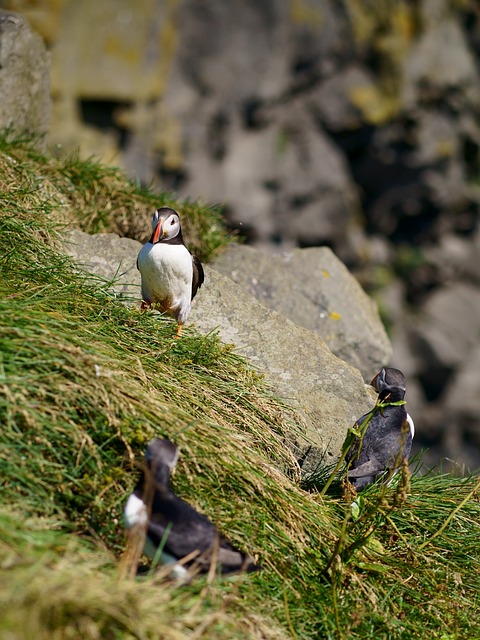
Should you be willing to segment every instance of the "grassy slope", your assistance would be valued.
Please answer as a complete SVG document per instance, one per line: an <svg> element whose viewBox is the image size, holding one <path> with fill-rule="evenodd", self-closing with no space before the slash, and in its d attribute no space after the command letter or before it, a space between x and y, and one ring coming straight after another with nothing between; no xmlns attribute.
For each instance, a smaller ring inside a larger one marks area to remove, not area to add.
<svg viewBox="0 0 480 640"><path fill-rule="evenodd" d="M179 202L169 193L156 194L132 182L127 181L119 169L101 165L93 160L84 162L73 156L60 160L39 154L28 140L8 140L0 134L0 153L2 153L0 183L3 192L20 188L25 189L40 190L40 197L44 203L58 213L57 222L71 223L88 233L111 232L145 242L151 234L151 219L153 211L160 206L176 206L182 214L182 229L185 240L190 249L202 260L208 261L231 240L223 226L219 208L188 201Z"/></svg>
<svg viewBox="0 0 480 640"><path fill-rule="evenodd" d="M479 629L480 502L475 479L460 480L446 476L415 477L387 490L369 488L357 520L352 520L350 506L333 491L324 498L298 485L295 463L284 446L289 426L283 422L278 404L246 362L212 336L203 337L188 329L180 341L173 340L174 324L120 305L101 288L88 286L56 248L55 228L88 212L84 227L109 229L106 211L146 210L161 199L140 191L96 164L46 160L18 145L0 144L0 378L0 465L1 469L0 550L0 636L7 638L378 638L473 638ZM173 481L177 492L215 520L226 534L265 565L263 573L210 583L202 578L185 588L174 588L159 577L141 582L119 579L119 560L125 545L121 524L122 509L146 443L153 435L168 436L180 445L182 455ZM192 244L202 245L202 229L213 227L202 254L205 259L226 242L216 214L189 204L195 214L190 229Z"/></svg>

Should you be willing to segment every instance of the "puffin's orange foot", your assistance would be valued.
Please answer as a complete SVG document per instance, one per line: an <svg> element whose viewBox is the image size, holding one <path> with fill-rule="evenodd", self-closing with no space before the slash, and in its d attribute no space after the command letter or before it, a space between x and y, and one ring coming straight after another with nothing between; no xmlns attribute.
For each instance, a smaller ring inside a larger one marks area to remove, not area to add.
<svg viewBox="0 0 480 640"><path fill-rule="evenodd" d="M141 304L141 310L145 310L150 309L152 308L152 304L150 300L143 300Z"/></svg>
<svg viewBox="0 0 480 640"><path fill-rule="evenodd" d="M179 338L182 330L183 324L184 323L179 323L177 329L176 333L175 338Z"/></svg>

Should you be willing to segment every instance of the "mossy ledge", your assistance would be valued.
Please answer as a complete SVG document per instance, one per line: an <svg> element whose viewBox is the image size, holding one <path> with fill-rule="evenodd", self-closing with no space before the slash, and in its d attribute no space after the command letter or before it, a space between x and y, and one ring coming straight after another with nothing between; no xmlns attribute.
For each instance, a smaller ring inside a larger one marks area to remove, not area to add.
<svg viewBox="0 0 480 640"><path fill-rule="evenodd" d="M147 222L153 206L175 203L174 196L153 194L126 181L120 173L93 162L42 157L26 141L0 142L0 343L0 440L1 490L0 527L0 637L9 639L184 638L331 638L446 639L476 637L480 623L480 494L478 480L440 475L405 477L389 488L371 486L353 506L340 495L336 482L323 498L317 491L325 481L321 476L302 486L286 442L292 429L258 373L213 334L205 337L188 328L180 341L172 340L172 323L127 307L109 295L105 283L87 281L60 251L56 233L72 224L94 231L134 229L140 215ZM263 572L225 580L200 578L181 588L154 576L136 582L119 578L119 561L123 551L122 508L133 483L147 441L155 435L172 438L181 448L181 458L173 482L176 492L212 518L223 532L262 563ZM180 203L195 251L206 260L229 241L217 211L192 203Z"/></svg>

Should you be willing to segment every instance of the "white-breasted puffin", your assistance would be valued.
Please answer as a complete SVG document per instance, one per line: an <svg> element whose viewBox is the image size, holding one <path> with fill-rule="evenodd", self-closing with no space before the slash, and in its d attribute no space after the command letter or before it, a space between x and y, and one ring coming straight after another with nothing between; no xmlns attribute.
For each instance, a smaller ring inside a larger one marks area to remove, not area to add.
<svg viewBox="0 0 480 640"><path fill-rule="evenodd" d="M404 374L400 370L393 368L383 368L373 379L371 384L379 394L376 404L387 403L385 407L378 407L372 416L361 441L357 436L347 454L346 460L349 464L348 471L348 479L354 485L355 489L360 490L373 483L378 476L389 470L394 470L401 466L404 459L408 460L414 435L414 422L407 412L404 404L396 406L388 403L403 401L406 393L406 382ZM360 427L369 414L365 414L355 422L355 427Z"/></svg>
<svg viewBox="0 0 480 640"><path fill-rule="evenodd" d="M222 535L208 518L195 510L192 506L174 494L169 485L170 474L178 461L178 448L171 441L155 438L147 446L143 471L133 492L129 497L124 510L124 517L127 530L134 530L135 526L146 529L145 555L153 559L161 545L163 549L159 559L163 563L172 565L172 575L178 579L185 578L190 567L194 573L205 573L210 571L212 566L223 574L245 571L250 572L261 568L247 555L238 550ZM178 564L181 559L191 555L191 559L184 563Z"/></svg>
<svg viewBox="0 0 480 640"><path fill-rule="evenodd" d="M141 275L142 309L154 307L161 311L174 317L178 323L177 333L178 337L189 314L192 301L204 280L204 271L200 260L189 252L183 240L179 215L174 209L163 207L156 210L153 215L152 222L153 231L150 239L141 249L137 258L137 267Z"/></svg>

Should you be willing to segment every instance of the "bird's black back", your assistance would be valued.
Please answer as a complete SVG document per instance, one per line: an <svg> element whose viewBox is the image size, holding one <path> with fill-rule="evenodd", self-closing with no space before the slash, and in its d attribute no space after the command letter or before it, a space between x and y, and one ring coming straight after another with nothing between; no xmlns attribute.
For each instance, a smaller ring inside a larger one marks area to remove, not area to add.
<svg viewBox="0 0 480 640"><path fill-rule="evenodd" d="M147 535L155 546L162 544L165 552L176 557L181 558L195 551L202 553L209 550L218 542L224 548L235 549L223 536L220 536L214 524L204 515L198 512L189 504L174 494L168 483L164 483L165 475L164 465L160 464L154 474L148 470L144 473L134 492L138 497L144 501L150 514Z"/></svg>
<svg viewBox="0 0 480 640"><path fill-rule="evenodd" d="M398 466L404 458L408 457L412 443L412 438L407 420L407 413L405 405L395 406L390 405L382 408L378 407L372 416L362 439L356 438L346 458L350 465L350 469L356 469L370 460L375 459L383 469ZM378 402L392 403L404 400L405 390L398 387L390 387L380 392ZM355 424L360 427L369 414L365 414Z"/></svg>
<svg viewBox="0 0 480 640"><path fill-rule="evenodd" d="M197 256L192 254L193 277L192 282L192 292L191 299L193 300L198 290L204 282L204 270L202 264Z"/></svg>
<svg viewBox="0 0 480 640"><path fill-rule="evenodd" d="M202 553L212 547L218 535L215 527L206 516L198 512L190 505L170 492L164 493L156 491L154 497L148 533L154 544L159 545L168 528L169 532L164 548L166 552L178 558L185 556L196 550Z"/></svg>
<svg viewBox="0 0 480 640"><path fill-rule="evenodd" d="M147 539L150 556L154 547L179 560L192 554L191 559L183 562L184 566L202 572L210 571L212 566L216 566L223 574L241 571L252 572L261 568L246 554L235 548L224 536L220 535L215 525L204 515L198 512L189 504L174 494L170 486L170 474L176 463L178 455L178 448L170 441L155 439L149 443L146 451L144 467L140 478L134 490L134 495L144 503L147 511Z"/></svg>

